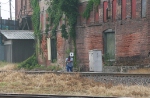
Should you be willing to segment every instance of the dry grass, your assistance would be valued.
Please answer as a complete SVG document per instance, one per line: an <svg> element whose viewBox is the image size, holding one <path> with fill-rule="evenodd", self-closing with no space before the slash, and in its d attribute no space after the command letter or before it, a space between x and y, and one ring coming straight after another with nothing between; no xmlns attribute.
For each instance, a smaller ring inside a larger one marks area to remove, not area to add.
<svg viewBox="0 0 150 98"><path fill-rule="evenodd" d="M9 70L7 71L14 70L16 69L16 65L18 64L9 63L5 62L1 62L0 60L0 71L4 71Z"/></svg>
<svg viewBox="0 0 150 98"><path fill-rule="evenodd" d="M53 94L72 95L85 95L104 96L121 96L139 98L150 98L150 86L144 87L146 86L140 86L136 85L132 86L124 86L122 85L114 86L111 84L107 84L95 82L94 81L79 77L78 75L70 76L72 75L68 75L44 74L38 74L34 75L16 72L14 72L8 71L10 72L6 72L0 73L0 93L16 93L35 94ZM0 70L13 70L16 68L16 64L1 63L0 61ZM149 73L150 71L150 69L142 69L138 70L130 71L130 73Z"/></svg>
<svg viewBox="0 0 150 98"><path fill-rule="evenodd" d="M130 70L129 69L128 73L139 74L150 74L150 68L141 68L143 69Z"/></svg>
<svg viewBox="0 0 150 98"><path fill-rule="evenodd" d="M131 87L121 85L115 86L102 83L95 82L91 80L88 80L84 78L82 78L77 75L67 75L43 74L38 74L32 75L34 74L29 74L14 72L2 72L4 73L0 73L0 93L18 93L37 94L53 94L72 95L85 95L104 96L124 96L129 97L127 96L138 98L146 98L150 97L150 89L149 87L139 86L129 86Z"/></svg>

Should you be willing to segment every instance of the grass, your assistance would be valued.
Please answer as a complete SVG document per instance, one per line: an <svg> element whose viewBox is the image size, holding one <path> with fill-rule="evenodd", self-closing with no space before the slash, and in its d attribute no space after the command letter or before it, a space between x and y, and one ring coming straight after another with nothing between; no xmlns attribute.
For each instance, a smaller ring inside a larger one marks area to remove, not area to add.
<svg viewBox="0 0 150 98"><path fill-rule="evenodd" d="M39 70L52 71L56 71L63 70L59 67L61 66L56 66L56 64L54 64L51 66L46 66L48 67L42 66L38 65L40 66L34 66L34 68L33 69L19 68L18 67L19 64L17 63L9 63L0 61L0 71L7 71L20 70L25 70L23 71L28 70L36 71L35 70L37 71Z"/></svg>
<svg viewBox="0 0 150 98"><path fill-rule="evenodd" d="M0 73L0 93L12 93L31 94L51 94L70 95L76 95L103 96L112 96L125 97L144 98L150 98L150 86L143 86L137 85L129 86L121 85L113 86L111 83L109 84L102 83L96 82L95 81L84 78L79 77L79 75L78 74L74 75L69 75L63 74L59 75L53 74L27 74L19 72L14 72L8 71L10 72L4 72ZM16 68L17 64L11 64L4 62L0 62L0 70L16 70ZM140 69L136 70L128 71L131 73L149 73L150 71L150 69Z"/></svg>
<svg viewBox="0 0 150 98"><path fill-rule="evenodd" d="M1 72L3 69L4 71L7 70L15 70L17 66L17 64L13 63L9 63L0 61L0 68Z"/></svg>
<svg viewBox="0 0 150 98"><path fill-rule="evenodd" d="M0 67L3 67L9 63L1 61L0 62Z"/></svg>
<svg viewBox="0 0 150 98"><path fill-rule="evenodd" d="M150 68L141 68L143 69L130 70L129 69L128 73L139 74L150 74Z"/></svg>
<svg viewBox="0 0 150 98"><path fill-rule="evenodd" d="M110 84L95 82L92 80L91 80L84 78L79 77L79 75L69 75L63 74L59 75L53 74L35 74L37 75L32 74L28 74L16 72L2 72L4 73L0 73L0 93L13 93L32 94L51 94L70 95L85 95L104 96L122 96L129 97L142 98L140 97L146 98L150 97L150 87L138 86L139 85L130 86L126 86L122 85L114 86Z"/></svg>

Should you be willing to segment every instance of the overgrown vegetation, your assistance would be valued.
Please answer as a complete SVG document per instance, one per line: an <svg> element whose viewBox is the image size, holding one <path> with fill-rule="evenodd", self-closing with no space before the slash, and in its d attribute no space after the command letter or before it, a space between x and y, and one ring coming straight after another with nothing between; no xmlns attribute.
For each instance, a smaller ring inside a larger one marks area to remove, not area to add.
<svg viewBox="0 0 150 98"><path fill-rule="evenodd" d="M35 48L36 53L35 57L37 55L40 49L38 48L40 47L38 47L41 41L42 35L40 33L40 13L39 0L30 0L30 3L33 10L32 19L33 26L35 39L36 43Z"/></svg>
<svg viewBox="0 0 150 98"><path fill-rule="evenodd" d="M34 34L36 43L35 48L36 54L33 55L26 60L19 64L18 67L19 69L23 68L28 69L32 69L36 67L39 67L40 65L39 66L37 60L36 56L38 53L39 49L37 48L39 48L38 46L40 39L41 41L40 28L40 20L39 22L40 18L40 13L39 0L30 0L30 3L33 10L32 19L33 26L34 30Z"/></svg>
<svg viewBox="0 0 150 98"><path fill-rule="evenodd" d="M30 70L36 68L40 67L40 66L37 61L37 59L35 55L36 54L33 55L26 60L19 64L18 67L20 70L22 68Z"/></svg>
<svg viewBox="0 0 150 98"><path fill-rule="evenodd" d="M38 47L41 40L40 27L40 13L39 0L30 0L30 3L33 10L32 19L33 26L34 30L35 42L36 40L35 50L36 54L33 55L26 60L19 64L18 67L19 69L23 68L28 69L32 69L38 67L40 67L40 65L38 65L37 58L36 59L37 56L35 55L38 55L39 49L39 47Z"/></svg>
<svg viewBox="0 0 150 98"><path fill-rule="evenodd" d="M41 39L40 30L40 13L39 0L30 0L30 3L33 10L32 19L33 26L35 38L40 39Z"/></svg>
<svg viewBox="0 0 150 98"><path fill-rule="evenodd" d="M75 30L76 26L78 13L78 6L79 0L50 0L52 1L48 3L49 5L48 9L47 10L49 16L47 20L49 21L49 23L47 27L46 32L50 30L51 32L51 34L52 38L56 38L56 32L60 21L66 21L64 22L66 23L62 24L61 29L62 37L66 39L71 38L72 42L73 40L74 52L74 64L76 67L76 28Z"/></svg>
<svg viewBox="0 0 150 98"><path fill-rule="evenodd" d="M59 23L61 20L64 21L61 27L61 29L62 37L66 39L70 38L72 40L74 48L74 66L76 67L77 64L76 59L76 28L77 18L79 14L78 13L78 8L79 0L52 0L47 2L48 6L49 6L47 10L48 16L47 20L48 22L46 26L46 30L45 31L48 36L48 34L49 30L51 32L50 34L51 38L53 38L57 40L56 35L57 30L59 25ZM36 43L35 47L36 51L36 55L33 56L39 55L38 54L40 49L39 50L39 45L41 42L42 35L40 33L40 13L39 0L30 0L31 5L33 10L32 21L34 30L34 34L36 39ZM83 14L84 17L87 18L90 16L90 12L93 8L98 6L100 2L100 0L89 0L85 12ZM33 67L33 65L32 64L29 68L29 64L27 62L32 60L28 60L31 59L33 59L34 57L30 57L32 58L29 58L26 62L26 64L23 64L22 67L28 67L29 69ZM36 60L36 58L34 59Z"/></svg>
<svg viewBox="0 0 150 98"><path fill-rule="evenodd" d="M83 17L87 19L90 17L90 13L92 10L97 8L101 1L102 0L89 0L85 10L83 13Z"/></svg>
<svg viewBox="0 0 150 98"><path fill-rule="evenodd" d="M22 62L19 64L18 63L17 69L30 70L39 70L52 71L60 71L61 69L58 65L54 64L50 66L42 66L38 64L37 59L35 55L36 54L33 55L26 60Z"/></svg>

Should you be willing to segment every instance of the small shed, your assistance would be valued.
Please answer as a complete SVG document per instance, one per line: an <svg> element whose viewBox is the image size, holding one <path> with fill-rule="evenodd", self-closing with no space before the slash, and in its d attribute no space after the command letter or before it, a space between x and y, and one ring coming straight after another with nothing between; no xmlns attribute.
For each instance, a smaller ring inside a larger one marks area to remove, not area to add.
<svg viewBox="0 0 150 98"><path fill-rule="evenodd" d="M1 42L4 47L4 61L13 63L17 63L21 62L25 60L32 55L33 55L35 49L34 46L35 46L34 43L35 45L34 37L34 33L33 31L25 30L0 30Z"/></svg>

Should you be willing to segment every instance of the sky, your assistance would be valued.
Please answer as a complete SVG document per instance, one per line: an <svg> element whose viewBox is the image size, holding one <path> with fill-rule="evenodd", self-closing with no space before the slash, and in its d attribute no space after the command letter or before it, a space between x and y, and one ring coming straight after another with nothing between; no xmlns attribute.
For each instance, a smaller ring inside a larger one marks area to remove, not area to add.
<svg viewBox="0 0 150 98"><path fill-rule="evenodd" d="M6 19L10 18L10 11L9 4L9 0L0 0L1 6L1 13L2 19ZM15 19L15 0L11 0L12 2L12 7L11 5L12 13L12 19Z"/></svg>

